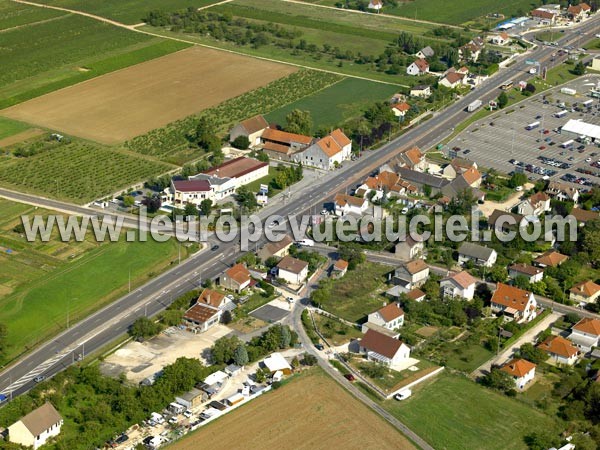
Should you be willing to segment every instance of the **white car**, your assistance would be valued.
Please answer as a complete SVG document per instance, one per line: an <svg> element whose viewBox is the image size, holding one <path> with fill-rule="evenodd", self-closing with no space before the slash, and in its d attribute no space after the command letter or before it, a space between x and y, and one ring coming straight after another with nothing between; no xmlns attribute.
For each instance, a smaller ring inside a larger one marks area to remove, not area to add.
<svg viewBox="0 0 600 450"><path fill-rule="evenodd" d="M587 158L586 158L585 162L590 163L592 160L593 159L589 157Z"/></svg>
<svg viewBox="0 0 600 450"><path fill-rule="evenodd" d="M518 186L514 189L518 192L519 192L523 191L523 186Z"/></svg>
<svg viewBox="0 0 600 450"><path fill-rule="evenodd" d="M407 214L409 210L408 207L404 207L401 211L401 214Z"/></svg>
<svg viewBox="0 0 600 450"><path fill-rule="evenodd" d="M412 395L412 391L409 389L405 389L394 396L395 399L399 401L401 401L407 399Z"/></svg>
<svg viewBox="0 0 600 450"><path fill-rule="evenodd" d="M169 423L174 425L178 423L178 421L177 417L174 416L172 417L168 420Z"/></svg>
<svg viewBox="0 0 600 450"><path fill-rule="evenodd" d="M186 410L187 411L184 411L183 415L185 416L183 417L190 418L192 416L192 412L190 410Z"/></svg>

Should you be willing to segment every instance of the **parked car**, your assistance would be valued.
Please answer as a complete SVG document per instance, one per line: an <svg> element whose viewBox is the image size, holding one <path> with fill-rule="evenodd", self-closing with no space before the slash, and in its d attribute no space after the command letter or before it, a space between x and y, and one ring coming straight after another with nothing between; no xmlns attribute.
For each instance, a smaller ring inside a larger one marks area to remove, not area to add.
<svg viewBox="0 0 600 450"><path fill-rule="evenodd" d="M190 410L186 410L187 411L184 411L183 415L185 416L183 417L190 418L192 416L192 412Z"/></svg>
<svg viewBox="0 0 600 450"><path fill-rule="evenodd" d="M315 347L316 349L321 351L324 350L324 346L322 344L318 343L319 344L315 344Z"/></svg>
<svg viewBox="0 0 600 450"><path fill-rule="evenodd" d="M35 376L34 381L35 383L39 383L43 381L46 377L44 375L40 375L36 377Z"/></svg>
<svg viewBox="0 0 600 450"><path fill-rule="evenodd" d="M345 374L344 376L348 381L353 382L355 381L355 377L350 373Z"/></svg>
<svg viewBox="0 0 600 450"><path fill-rule="evenodd" d="M394 396L395 399L399 401L401 401L407 399L412 395L412 391L409 389L405 389Z"/></svg>

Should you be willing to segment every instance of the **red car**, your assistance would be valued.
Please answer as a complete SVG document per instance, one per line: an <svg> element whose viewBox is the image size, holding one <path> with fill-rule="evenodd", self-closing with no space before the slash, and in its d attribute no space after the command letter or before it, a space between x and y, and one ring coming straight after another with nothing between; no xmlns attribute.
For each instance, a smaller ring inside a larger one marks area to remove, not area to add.
<svg viewBox="0 0 600 450"><path fill-rule="evenodd" d="M547 130L547 129L543 131L543 134L546 135L550 133L550 130Z"/></svg>
<svg viewBox="0 0 600 450"><path fill-rule="evenodd" d="M546 146L543 146L543 145L539 147L539 150L545 150L546 148Z"/></svg>
<svg viewBox="0 0 600 450"><path fill-rule="evenodd" d="M344 376L348 381L353 382L355 381L355 377L352 374L348 373L349 374L345 374Z"/></svg>

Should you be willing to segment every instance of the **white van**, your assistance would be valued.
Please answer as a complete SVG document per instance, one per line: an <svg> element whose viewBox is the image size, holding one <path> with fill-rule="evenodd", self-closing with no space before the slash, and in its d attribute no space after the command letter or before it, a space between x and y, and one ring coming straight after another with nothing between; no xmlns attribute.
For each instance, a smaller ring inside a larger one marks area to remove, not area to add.
<svg viewBox="0 0 600 450"><path fill-rule="evenodd" d="M305 238L296 242L298 245L302 246L313 247L315 243L313 240Z"/></svg>
<svg viewBox="0 0 600 450"><path fill-rule="evenodd" d="M399 401L401 401L407 399L412 395L412 391L410 389L406 389L402 391L401 391L394 396L395 399Z"/></svg>
<svg viewBox="0 0 600 450"><path fill-rule="evenodd" d="M164 417L160 414L155 412L152 412L151 415L151 420L158 424L161 424L165 422L165 421Z"/></svg>

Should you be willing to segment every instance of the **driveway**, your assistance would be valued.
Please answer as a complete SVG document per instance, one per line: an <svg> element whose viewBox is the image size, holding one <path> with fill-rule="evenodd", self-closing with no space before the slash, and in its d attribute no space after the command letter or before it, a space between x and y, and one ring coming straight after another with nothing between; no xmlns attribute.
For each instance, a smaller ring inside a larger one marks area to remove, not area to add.
<svg viewBox="0 0 600 450"><path fill-rule="evenodd" d="M532 328L526 332L508 348L503 351L498 355L494 357L472 372L470 376L475 379L485 375L490 372L492 365L507 362L521 346L526 343L534 343L537 335L549 327L551 323L555 322L561 316L558 312L553 312Z"/></svg>

